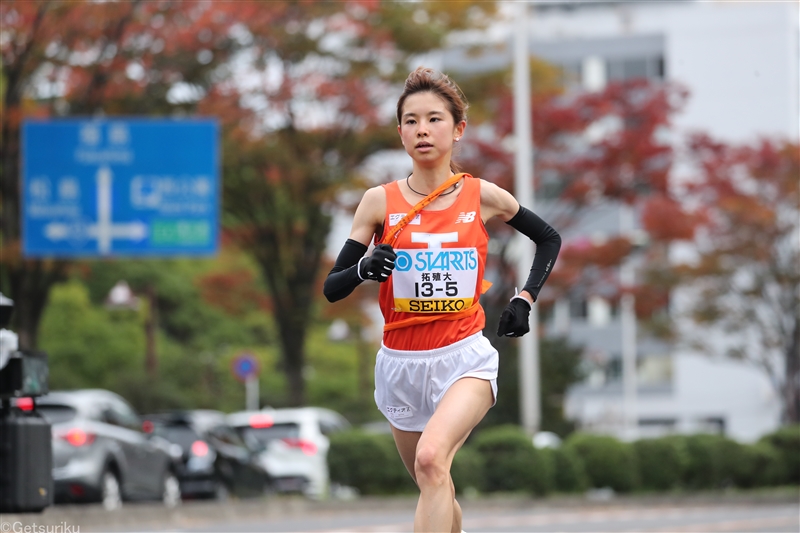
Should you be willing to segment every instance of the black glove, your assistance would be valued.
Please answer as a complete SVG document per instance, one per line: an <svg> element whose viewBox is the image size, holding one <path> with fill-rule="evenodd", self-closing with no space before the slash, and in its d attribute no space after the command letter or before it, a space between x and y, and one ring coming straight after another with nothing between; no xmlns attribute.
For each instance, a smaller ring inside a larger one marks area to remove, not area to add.
<svg viewBox="0 0 800 533"><path fill-rule="evenodd" d="M359 274L362 279L368 279L380 282L385 282L391 274L395 266L396 255L390 244L378 244L375 248L371 256L362 259L359 264Z"/></svg>
<svg viewBox="0 0 800 533"><path fill-rule="evenodd" d="M514 337L518 337L522 336L530 331L529 320L529 316L531 309L530 303L524 297L514 297L509 303L501 315L498 327L497 334L500 337L505 336Z"/></svg>

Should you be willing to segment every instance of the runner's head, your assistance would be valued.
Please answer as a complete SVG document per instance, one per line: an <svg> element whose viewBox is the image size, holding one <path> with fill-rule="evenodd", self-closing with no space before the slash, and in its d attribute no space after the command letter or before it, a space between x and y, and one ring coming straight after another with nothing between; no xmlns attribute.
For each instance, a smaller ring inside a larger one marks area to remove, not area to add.
<svg viewBox="0 0 800 533"><path fill-rule="evenodd" d="M466 113L468 106L466 99L457 84L446 75L424 67L419 67L410 73L405 82L404 90L397 103L397 115L398 125L402 124L401 119L405 102L410 95L422 92L429 92L435 94L444 101L451 114L455 125L466 120Z"/></svg>
<svg viewBox="0 0 800 533"><path fill-rule="evenodd" d="M462 91L448 76L427 68L419 67L406 78L404 89L397 104L398 131L408 154L416 160L435 160L444 157L450 158L454 144L460 140L466 126L466 112L468 105ZM431 141L432 146L420 149L416 142L421 139L425 142ZM453 173L459 172L458 166L451 159L449 165Z"/></svg>

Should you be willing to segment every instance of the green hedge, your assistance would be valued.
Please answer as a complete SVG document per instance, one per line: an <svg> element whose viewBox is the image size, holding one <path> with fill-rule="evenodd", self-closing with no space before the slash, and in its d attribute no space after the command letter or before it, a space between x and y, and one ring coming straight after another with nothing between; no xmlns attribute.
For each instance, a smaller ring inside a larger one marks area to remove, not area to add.
<svg viewBox="0 0 800 533"><path fill-rule="evenodd" d="M631 444L622 442L609 436L580 433L575 433L569 437L565 443L566 448L575 452L582 460L591 486L597 488L609 487L618 492L628 492L638 487L639 483L639 473L636 455Z"/></svg>
<svg viewBox="0 0 800 533"><path fill-rule="evenodd" d="M549 455L541 453L534 448L531 440L520 427L512 425L503 425L481 431L475 438L473 445L483 457L485 462L485 474L482 489L487 492L504 491L522 491L542 495L552 491L554 484L554 466Z"/></svg>
<svg viewBox="0 0 800 533"><path fill-rule="evenodd" d="M777 474L777 483L800 484L800 424L785 426L770 434L763 437L760 442L772 446L778 455L781 466L781 472Z"/></svg>
<svg viewBox="0 0 800 533"><path fill-rule="evenodd" d="M472 446L466 445L459 450L454 458L451 470L451 475L457 493L463 494L466 489L481 490L485 476L485 461L483 455L476 449Z"/></svg>
<svg viewBox="0 0 800 533"><path fill-rule="evenodd" d="M469 488L484 492L508 491L544 495L553 492L579 492L591 487L609 487L620 493L639 489L659 491L681 488L693 490L732 487L748 488L800 483L800 426L789 426L766 436L754 444L742 444L722 436L705 434L644 439L627 444L609 436L575 433L558 449L535 450L530 439L519 426L505 425L485 429L476 434L455 456L451 470L456 491L461 494ZM415 492L416 487L401 461L390 434L377 435L355 430L332 436L328 458L331 481L356 488L363 494L386 494Z"/></svg>
<svg viewBox="0 0 800 533"><path fill-rule="evenodd" d="M724 436L709 434L698 434L675 438L684 440L688 456L688 462L683 481L684 486L691 489L713 489L733 486L735 482L737 465L743 454L742 445Z"/></svg>
<svg viewBox="0 0 800 533"><path fill-rule="evenodd" d="M540 453L551 456L550 460L554 467L554 491L565 493L585 491L589 485L583 462L573 449L565 447L561 447L556 449L546 449L540 450Z"/></svg>
<svg viewBox="0 0 800 533"><path fill-rule="evenodd" d="M641 488L649 490L668 490L673 489L681 485L689 460L687 449L684 440L671 437L647 439L638 440L632 443L638 465Z"/></svg>
<svg viewBox="0 0 800 533"><path fill-rule="evenodd" d="M356 488L363 494L386 494L408 492L415 490L416 486L401 460L391 435L383 434L372 434L357 430L333 434L330 439L330 448L327 457L331 482Z"/></svg>
<svg viewBox="0 0 800 533"><path fill-rule="evenodd" d="M781 454L775 447L765 442L760 442L755 444L741 446L737 460L732 472L733 485L743 488L750 488L764 486L771 486L787 484L786 471L783 466ZM800 454L800 449L796 452Z"/></svg>

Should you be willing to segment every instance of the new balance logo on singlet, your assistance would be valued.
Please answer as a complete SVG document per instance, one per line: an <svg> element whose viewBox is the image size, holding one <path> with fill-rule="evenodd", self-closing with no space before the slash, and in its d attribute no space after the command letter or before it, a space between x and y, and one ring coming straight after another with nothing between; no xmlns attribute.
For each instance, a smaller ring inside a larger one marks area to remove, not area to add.
<svg viewBox="0 0 800 533"><path fill-rule="evenodd" d="M457 224L462 223L469 223L474 221L476 214L475 210L470 212L462 212L459 214L455 223Z"/></svg>

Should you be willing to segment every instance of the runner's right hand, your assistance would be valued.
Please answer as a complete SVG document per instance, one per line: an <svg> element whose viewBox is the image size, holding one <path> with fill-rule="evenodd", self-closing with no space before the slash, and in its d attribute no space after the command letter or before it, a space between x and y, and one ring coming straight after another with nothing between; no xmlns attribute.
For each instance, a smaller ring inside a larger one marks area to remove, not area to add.
<svg viewBox="0 0 800 533"><path fill-rule="evenodd" d="M375 248L371 256L363 258L359 264L359 274L362 279L369 279L381 282L385 282L391 274L395 266L396 255L390 244L378 244Z"/></svg>

